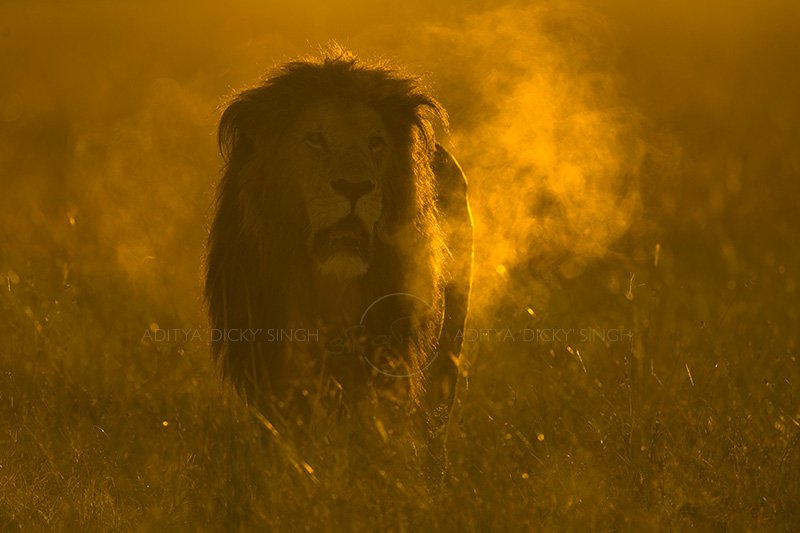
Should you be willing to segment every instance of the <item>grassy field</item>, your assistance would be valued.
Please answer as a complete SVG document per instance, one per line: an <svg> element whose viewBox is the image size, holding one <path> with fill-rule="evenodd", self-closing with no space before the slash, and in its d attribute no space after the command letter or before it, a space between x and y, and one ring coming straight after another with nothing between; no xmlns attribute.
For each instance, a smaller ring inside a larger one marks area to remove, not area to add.
<svg viewBox="0 0 800 533"><path fill-rule="evenodd" d="M660 267L639 265L632 300L595 286L592 270L558 292L564 310L555 318L532 318L526 309L508 309L495 326L543 331L558 327L606 329L607 340L510 340L505 332L467 344L471 359L458 427L451 438L452 481L445 491L431 500L423 481L401 465L383 461L391 445L354 450L318 442L301 444L301 457L283 453L283 447L270 445L265 428L216 383L204 342L143 342L147 311L131 304L134 294L108 280L106 287L79 281L50 290L34 265L6 277L2 293L3 320L0 473L0 516L3 529L260 529L264 527L287 529L485 530L544 529L656 529L671 528L789 530L799 519L796 503L800 497L800 458L797 386L800 374L796 357L797 305L784 296L790 280L781 265L752 265L751 278L736 277L737 288L706 265L705 275L689 277L676 266L682 255L662 252ZM296 468L300 458L314 469ZM611 338L611 328L621 328L622 335Z"/></svg>
<svg viewBox="0 0 800 533"><path fill-rule="evenodd" d="M354 530L358 531L685 530L793 531L800 525L800 249L797 238L800 179L798 82L796 9L775 1L772 7L656 3L640 13L614 1L597 13L580 8L496 8L478 0L417 10L398 7L387 27L382 10L361 3L361 20L333 7L265 10L245 2L224 16L206 4L193 13L151 6L152 20L130 6L114 11L88 1L73 11L11 2L0 22L0 53L9 77L0 89L0 470L0 530ZM250 81L274 61L334 36L355 48L385 53L424 68L451 114L455 152L470 177L478 240L474 303L469 325L459 410L450 437L451 476L444 490L432 492L416 472L404 439L383 439L377 425L346 422L301 443L274 436L216 376L211 362L200 285L203 247L218 167L213 135L221 95Z"/></svg>

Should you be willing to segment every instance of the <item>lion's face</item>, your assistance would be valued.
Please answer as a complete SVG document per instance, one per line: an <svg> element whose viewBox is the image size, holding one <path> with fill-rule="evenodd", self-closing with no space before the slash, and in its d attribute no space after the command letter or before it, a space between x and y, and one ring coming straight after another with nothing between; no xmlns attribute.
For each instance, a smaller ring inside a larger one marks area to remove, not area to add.
<svg viewBox="0 0 800 533"><path fill-rule="evenodd" d="M285 170L280 178L292 181L300 192L309 222L309 236L307 245L320 275L349 279L364 275L369 267L375 235L379 230L383 214L383 192L393 165L395 150L386 126L377 112L367 105L330 100L320 100L306 107L291 123L278 148Z"/></svg>

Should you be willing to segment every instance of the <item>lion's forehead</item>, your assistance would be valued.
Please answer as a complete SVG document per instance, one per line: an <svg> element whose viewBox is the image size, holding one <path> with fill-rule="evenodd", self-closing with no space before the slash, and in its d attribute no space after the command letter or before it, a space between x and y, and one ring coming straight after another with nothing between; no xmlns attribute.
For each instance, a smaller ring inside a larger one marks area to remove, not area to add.
<svg viewBox="0 0 800 533"><path fill-rule="evenodd" d="M386 135L386 127L379 113L372 107L365 103L330 100L321 100L310 103L302 109L294 120L291 127L292 132L296 135L302 136L311 131L321 131L327 135L330 142L343 145L354 142L364 141L374 135Z"/></svg>

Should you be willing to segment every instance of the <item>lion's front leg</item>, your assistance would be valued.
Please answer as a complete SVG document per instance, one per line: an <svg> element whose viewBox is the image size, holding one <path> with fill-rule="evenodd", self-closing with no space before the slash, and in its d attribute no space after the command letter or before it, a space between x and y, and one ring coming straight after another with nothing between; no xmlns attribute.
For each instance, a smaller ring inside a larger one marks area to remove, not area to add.
<svg viewBox="0 0 800 533"><path fill-rule="evenodd" d="M426 388L423 400L426 448L426 476L433 480L442 480L448 468L447 453L447 438L449 425L455 404L458 385L459 368L461 359L462 332L466 318L467 296L453 286L448 286L445 292L445 316L436 357L426 370Z"/></svg>
<svg viewBox="0 0 800 533"><path fill-rule="evenodd" d="M474 244L473 225L467 191L467 180L461 168L455 160L441 145L437 145L433 163L433 169L437 179L437 193L438 207L450 259L445 267L449 277L444 290L444 314L435 358L426 370L424 403L429 471L441 479L447 471L447 439L449 423L452 417L456 399L463 337L468 311L471 288Z"/></svg>

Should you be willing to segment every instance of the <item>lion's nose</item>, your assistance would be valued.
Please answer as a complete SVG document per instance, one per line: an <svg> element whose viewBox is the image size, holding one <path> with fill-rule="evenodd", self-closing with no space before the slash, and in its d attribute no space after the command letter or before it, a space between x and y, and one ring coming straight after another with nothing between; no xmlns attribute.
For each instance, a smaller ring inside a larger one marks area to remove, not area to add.
<svg viewBox="0 0 800 533"><path fill-rule="evenodd" d="M339 179L341 180L332 181L331 186L335 192L344 196L349 199L351 203L355 203L358 199L375 189L375 184L371 181L367 180L361 181L352 181L344 179Z"/></svg>

